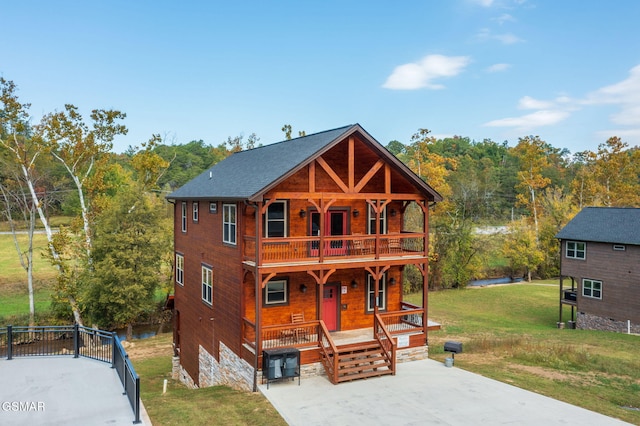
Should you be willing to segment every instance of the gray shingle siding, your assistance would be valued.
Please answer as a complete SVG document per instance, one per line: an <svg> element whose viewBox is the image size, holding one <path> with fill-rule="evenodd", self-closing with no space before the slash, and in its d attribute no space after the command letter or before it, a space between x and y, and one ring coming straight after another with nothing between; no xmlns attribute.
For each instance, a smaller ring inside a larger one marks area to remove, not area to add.
<svg viewBox="0 0 640 426"><path fill-rule="evenodd" d="M555 237L564 240L573 240L589 242L597 242L619 244L640 245L640 208L591 207L587 207L577 214Z"/></svg>

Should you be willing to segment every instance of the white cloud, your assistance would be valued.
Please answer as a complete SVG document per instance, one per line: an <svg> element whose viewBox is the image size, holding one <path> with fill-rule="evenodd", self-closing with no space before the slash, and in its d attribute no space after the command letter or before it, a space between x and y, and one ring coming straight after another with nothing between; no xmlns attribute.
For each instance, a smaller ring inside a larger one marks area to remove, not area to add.
<svg viewBox="0 0 640 426"><path fill-rule="evenodd" d="M465 56L457 56L429 55L415 63L410 63L397 66L385 82L382 87L389 89L402 90L413 90L422 88L437 89L441 89L445 86L433 82L434 80L445 77L451 77L460 74L470 62L470 58Z"/></svg>
<svg viewBox="0 0 640 426"><path fill-rule="evenodd" d="M487 28L482 28L475 37L478 40L482 42L496 40L504 44L513 44L518 43L524 41L513 34L509 33L499 34L494 34L491 30Z"/></svg>
<svg viewBox="0 0 640 426"><path fill-rule="evenodd" d="M621 109L611 116L611 121L619 125L640 126L640 64L630 70L629 77L621 82L606 86L587 95L584 104L589 105L607 104L612 105L618 105Z"/></svg>
<svg viewBox="0 0 640 426"><path fill-rule="evenodd" d="M494 120L484 124L484 126L491 127L513 127L523 131L534 129L538 127L556 124L564 120L569 116L569 112L560 110L541 110L533 113L518 117L514 117Z"/></svg>
<svg viewBox="0 0 640 426"><path fill-rule="evenodd" d="M512 68L510 64L503 63L500 63L492 65L486 69L486 71L491 73L498 72L506 71L507 69Z"/></svg>
<svg viewBox="0 0 640 426"><path fill-rule="evenodd" d="M532 109L539 110L552 108L554 104L550 101L544 101L535 99L529 96L525 96L519 100L518 105L518 109Z"/></svg>
<svg viewBox="0 0 640 426"><path fill-rule="evenodd" d="M505 13L497 17L492 19L492 20L497 22L499 25L503 25L506 22L515 22L516 20L512 15Z"/></svg>

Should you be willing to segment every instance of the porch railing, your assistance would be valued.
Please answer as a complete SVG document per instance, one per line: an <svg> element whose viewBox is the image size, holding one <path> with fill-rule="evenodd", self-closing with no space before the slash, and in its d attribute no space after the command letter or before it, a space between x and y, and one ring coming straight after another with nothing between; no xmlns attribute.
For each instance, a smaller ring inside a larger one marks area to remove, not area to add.
<svg viewBox="0 0 640 426"><path fill-rule="evenodd" d="M134 423L140 423L140 380L133 367L123 346L115 333L76 325L70 326L14 326L0 327L0 357L6 357L8 361L15 357L36 356L71 356L75 358L82 357L88 358L111 364L111 367L116 369L135 416Z"/></svg>
<svg viewBox="0 0 640 426"><path fill-rule="evenodd" d="M321 361L324 367L328 377L332 384L338 384L338 362L339 364L338 350L329 333L323 321L321 321L319 327L319 346L321 353Z"/></svg>
<svg viewBox="0 0 640 426"><path fill-rule="evenodd" d="M421 233L397 233L380 235L356 234L339 236L311 237L263 238L261 244L261 264L289 262L309 262L316 263L337 257L356 258L378 258L400 256L413 256L423 254L425 245L425 235ZM245 236L243 258L247 261L255 260L256 252L256 238L252 236Z"/></svg>
<svg viewBox="0 0 640 426"><path fill-rule="evenodd" d="M315 320L292 324L284 324L267 326L263 326L262 331L262 349L271 349L281 347L310 347L318 345L320 332L320 321Z"/></svg>
<svg viewBox="0 0 640 426"><path fill-rule="evenodd" d="M374 317L374 336L379 343L383 351L385 357L390 364L389 368L394 376L396 372L396 347L397 345L380 314L376 314Z"/></svg>
<svg viewBox="0 0 640 426"><path fill-rule="evenodd" d="M415 305L403 302L401 311L388 312L384 313L378 313L385 326L391 334L399 334L417 332L423 332L424 316L424 309Z"/></svg>

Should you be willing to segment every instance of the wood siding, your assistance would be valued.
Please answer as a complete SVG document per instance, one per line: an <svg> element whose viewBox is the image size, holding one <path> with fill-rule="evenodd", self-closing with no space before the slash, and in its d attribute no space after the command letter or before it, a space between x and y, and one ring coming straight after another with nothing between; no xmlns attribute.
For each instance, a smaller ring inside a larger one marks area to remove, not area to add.
<svg viewBox="0 0 640 426"><path fill-rule="evenodd" d="M217 359L220 340L236 353L240 353L241 315L241 288L239 284L243 273L241 265L240 250L241 233L239 224L244 223L242 212L238 209L238 233L236 237L237 245L222 244L222 203L218 203L217 213L209 213L209 202L200 202L199 219L197 223L193 222L191 213L192 203L188 201L188 224L186 233L180 232L180 203L176 203L175 218L175 251L184 255L184 287L175 283L175 308L180 314L180 327L181 363L194 380L198 384L198 347L202 346ZM202 300L201 289L201 272L204 264L213 270L213 300L211 306Z"/></svg>
<svg viewBox="0 0 640 426"><path fill-rule="evenodd" d="M614 244L586 242L586 258L582 260L566 258L566 241L562 241L562 275L574 278L576 282L578 311L618 321L630 320L634 323L640 323L640 246L626 245L624 251L613 250ZM584 278L602 281L602 299L595 299L582 296L582 282Z"/></svg>

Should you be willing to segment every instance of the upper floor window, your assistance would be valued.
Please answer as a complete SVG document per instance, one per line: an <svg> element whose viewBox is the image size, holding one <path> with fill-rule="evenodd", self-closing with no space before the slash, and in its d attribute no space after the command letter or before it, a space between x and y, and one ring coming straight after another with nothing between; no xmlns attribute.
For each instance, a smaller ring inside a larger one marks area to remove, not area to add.
<svg viewBox="0 0 640 426"><path fill-rule="evenodd" d="M182 232L186 232L187 230L187 203L182 201L181 206L181 228Z"/></svg>
<svg viewBox="0 0 640 426"><path fill-rule="evenodd" d="M193 202L192 205L192 218L193 222L197 223L198 222L199 210L199 202Z"/></svg>
<svg viewBox="0 0 640 426"><path fill-rule="evenodd" d="M367 204L368 208L368 212L367 233L370 234L376 234L376 214L371 204ZM386 205L380 214L379 225L379 234L387 234L387 225L386 214L387 210Z"/></svg>
<svg viewBox="0 0 640 426"><path fill-rule="evenodd" d="M230 244L236 244L236 229L237 225L236 218L236 204L223 204L223 242Z"/></svg>
<svg viewBox="0 0 640 426"><path fill-rule="evenodd" d="M288 284L287 280L281 279L283 280L272 280L268 282L265 287L264 300L264 305L280 305L288 303Z"/></svg>
<svg viewBox="0 0 640 426"><path fill-rule="evenodd" d="M202 268L202 300L212 306L212 292L213 276L212 269L208 267L203 265Z"/></svg>
<svg viewBox="0 0 640 426"><path fill-rule="evenodd" d="M367 274L366 295L366 308L367 312L373 312L376 304L379 310L386 310L386 276L385 274L378 283L378 296L376 300L375 287L375 279L371 275Z"/></svg>
<svg viewBox="0 0 640 426"><path fill-rule="evenodd" d="M265 237L287 237L287 205L286 201L275 201L268 206L264 219Z"/></svg>
<svg viewBox="0 0 640 426"><path fill-rule="evenodd" d="M624 245L613 245L613 250L616 251L624 251L626 250L626 246Z"/></svg>
<svg viewBox="0 0 640 426"><path fill-rule="evenodd" d="M586 243L582 242L566 241L566 257L576 259L586 259Z"/></svg>
<svg viewBox="0 0 640 426"><path fill-rule="evenodd" d="M583 279L582 296L590 298L602 299L602 281L595 280L589 279Z"/></svg>
<svg viewBox="0 0 640 426"><path fill-rule="evenodd" d="M184 285L184 256L180 254L176 253L175 262L175 279L178 284L183 285Z"/></svg>

